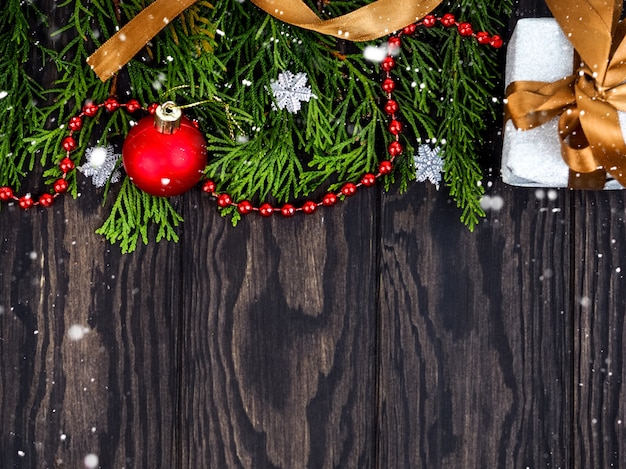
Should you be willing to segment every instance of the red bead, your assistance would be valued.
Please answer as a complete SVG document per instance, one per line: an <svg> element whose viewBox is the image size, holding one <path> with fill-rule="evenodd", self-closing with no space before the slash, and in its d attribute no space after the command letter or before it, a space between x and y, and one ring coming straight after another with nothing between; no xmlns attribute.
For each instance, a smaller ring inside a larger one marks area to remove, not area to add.
<svg viewBox="0 0 626 469"><path fill-rule="evenodd" d="M356 185L354 183L348 182L342 186L341 191L342 194L347 197L354 195L356 193L357 189Z"/></svg>
<svg viewBox="0 0 626 469"><path fill-rule="evenodd" d="M232 200L229 194L225 193L219 195L217 199L217 203L220 207L224 208L230 205L232 201Z"/></svg>
<svg viewBox="0 0 626 469"><path fill-rule="evenodd" d="M486 45L490 44L491 40L491 37L489 33L483 31L476 33L476 39L478 43L482 45Z"/></svg>
<svg viewBox="0 0 626 469"><path fill-rule="evenodd" d="M414 23L412 24L410 24L403 28L403 33L407 35L411 35L415 33L416 29L416 24Z"/></svg>
<svg viewBox="0 0 626 469"><path fill-rule="evenodd" d="M305 214L313 214L317 209L317 205L315 202L311 201L307 201L303 204L302 209Z"/></svg>
<svg viewBox="0 0 626 469"><path fill-rule="evenodd" d="M388 153L393 157L395 157L399 155L403 152L403 147L401 143L397 141L393 141L389 144L388 149Z"/></svg>
<svg viewBox="0 0 626 469"><path fill-rule="evenodd" d="M374 174L370 173L366 173L361 179L361 184L366 187L370 187L374 185L376 181L376 177Z"/></svg>
<svg viewBox="0 0 626 469"><path fill-rule="evenodd" d="M401 122L395 119L394 119L389 122L388 129L393 135L397 135L401 133L403 129L403 127Z"/></svg>
<svg viewBox="0 0 626 469"><path fill-rule="evenodd" d="M120 106L120 105L119 101L115 98L112 97L108 98L104 101L104 105L105 109L109 112L113 112L117 110Z"/></svg>
<svg viewBox="0 0 626 469"><path fill-rule="evenodd" d="M212 194L215 193L216 188L216 184L215 182L211 180L207 180L203 185L202 190L206 193Z"/></svg>
<svg viewBox="0 0 626 469"><path fill-rule="evenodd" d="M269 217L273 214L274 210L274 208L268 203L263 203L259 208L259 213L264 217Z"/></svg>
<svg viewBox="0 0 626 469"><path fill-rule="evenodd" d="M386 93L390 93L394 91L396 86L395 81L391 78L387 78L383 80L382 84L382 88Z"/></svg>
<svg viewBox="0 0 626 469"><path fill-rule="evenodd" d="M399 36L393 36L388 39L388 47L393 51L397 51L401 46L401 40Z"/></svg>
<svg viewBox="0 0 626 469"><path fill-rule="evenodd" d="M76 143L75 139L71 136L66 136L62 141L62 148L68 152L74 150L76 147Z"/></svg>
<svg viewBox="0 0 626 469"><path fill-rule="evenodd" d="M459 32L460 35L466 37L470 36L473 34L473 30L471 24L466 22L464 22L459 24L457 28Z"/></svg>
<svg viewBox="0 0 626 469"><path fill-rule="evenodd" d="M251 203L247 200L243 200L237 204L237 209L240 214L245 215L250 213L253 209L253 207Z"/></svg>
<svg viewBox="0 0 626 469"><path fill-rule="evenodd" d="M69 121L69 125L68 123L69 128L73 131L79 131L82 127L83 121L82 123L82 118L78 116L73 116Z"/></svg>
<svg viewBox="0 0 626 469"><path fill-rule="evenodd" d="M54 200L54 197L50 194L46 193L46 194L41 195L39 199L39 204L43 206L44 207L49 207L53 204Z"/></svg>
<svg viewBox="0 0 626 469"><path fill-rule="evenodd" d="M327 207L328 207L332 206L336 204L338 199L335 193L328 193L326 194L325 194L322 200L322 204Z"/></svg>
<svg viewBox="0 0 626 469"><path fill-rule="evenodd" d="M450 13L446 13L441 19L442 26L443 25L447 27L451 27L455 25L456 21L454 15Z"/></svg>
<svg viewBox="0 0 626 469"><path fill-rule="evenodd" d="M395 66L395 60L392 56L388 56L381 62L381 67L384 71L388 72L392 70Z"/></svg>
<svg viewBox="0 0 626 469"><path fill-rule="evenodd" d="M393 165L391 161L385 160L381 162L380 161L379 167L378 169L380 174L386 175L391 173L393 169Z"/></svg>
<svg viewBox="0 0 626 469"><path fill-rule="evenodd" d="M490 41L490 45L495 48L499 48L502 47L503 43L503 42L502 38L498 35L493 35Z"/></svg>
<svg viewBox="0 0 626 469"><path fill-rule="evenodd" d="M147 109L149 113L149 114L153 115L156 111L159 106L159 104L157 103L153 103L149 105Z"/></svg>
<svg viewBox="0 0 626 469"><path fill-rule="evenodd" d="M20 197L18 202L21 209L27 210L33 206L34 202L30 195L25 195L27 196Z"/></svg>
<svg viewBox="0 0 626 469"><path fill-rule="evenodd" d="M89 117L94 117L98 110L99 109L97 105L92 102L89 102L84 105L82 110L84 114L88 116Z"/></svg>
<svg viewBox="0 0 626 469"><path fill-rule="evenodd" d="M294 206L290 204L286 204L281 207L281 212L282 216L288 218L288 217L292 217L296 212L296 210Z"/></svg>
<svg viewBox="0 0 626 469"><path fill-rule="evenodd" d="M53 184L53 188L56 193L62 193L66 192L69 186L69 183L64 179L59 179Z"/></svg>
<svg viewBox="0 0 626 469"><path fill-rule="evenodd" d="M63 173L67 173L74 169L75 168L75 164L74 163L70 158L66 157L64 158L63 158L59 164L59 167Z"/></svg>
<svg viewBox="0 0 626 469"><path fill-rule="evenodd" d="M425 27L430 28L435 26L436 24L436 20L437 20L435 16L431 14L427 15L423 18L422 23Z"/></svg>
<svg viewBox="0 0 626 469"><path fill-rule="evenodd" d="M129 113L133 113L141 109L141 105L138 100L134 99L130 99L126 104L126 109Z"/></svg>
<svg viewBox="0 0 626 469"><path fill-rule="evenodd" d="M13 190L9 187L7 186L3 186L1 187L0 188L0 200L3 201L8 201L14 198Z"/></svg>
<svg viewBox="0 0 626 469"><path fill-rule="evenodd" d="M397 112L399 108L398 103L394 100L390 99L385 103L384 110L388 115L392 115L396 113Z"/></svg>

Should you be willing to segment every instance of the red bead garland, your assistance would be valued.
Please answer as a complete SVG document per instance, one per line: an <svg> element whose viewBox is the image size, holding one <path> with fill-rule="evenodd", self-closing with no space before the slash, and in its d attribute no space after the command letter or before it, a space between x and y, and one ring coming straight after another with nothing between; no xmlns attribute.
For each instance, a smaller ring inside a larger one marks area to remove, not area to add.
<svg viewBox="0 0 626 469"><path fill-rule="evenodd" d="M121 104L114 98L108 98L105 102L99 105L89 102L84 105L79 115L71 117L68 123L69 134L61 140L61 147L65 152L65 156L59 161L58 166L62 174L61 178L57 179L52 185L52 193L44 193L35 200L29 193L19 197L15 195L12 187L4 186L0 186L0 201L5 202L17 202L19 207L26 210L36 206L41 206L47 208L53 205L55 199L60 195L66 193L69 188L68 175L75 170L76 165L70 157L70 153L76 149L77 145L74 133L80 131L83 125L83 116L94 117L102 106L109 112L113 112L122 107L126 109L130 114L142 108L137 100L131 100L125 104Z"/></svg>
<svg viewBox="0 0 626 469"><path fill-rule="evenodd" d="M440 18L433 15L427 15L420 21L409 25L396 35L388 39L388 49L391 53L381 62L381 69L386 73L380 87L386 94L386 100L382 110L389 116L388 131L394 137L387 147L389 158L378 163L377 173L369 172L363 175L358 183L348 182L344 183L339 191L326 193L319 202L307 200L299 207L287 203L278 208L266 202L257 207L247 200L234 202L228 193L217 193L217 184L211 180L205 180L201 190L216 199L218 206L223 208L234 207L242 216L257 211L262 217L270 217L277 211L287 219L300 211L306 214L314 214L320 206L330 207L335 205L343 198L353 196L361 186L372 187L381 176L390 174L393 170L393 162L404 150L399 138L403 130L403 124L398 118L399 105L391 96L396 87L396 83L390 73L396 66L396 61L391 54L401 48L401 35L414 35L420 25L430 29L439 22L443 26L449 28L455 27L462 37L474 37L479 44L499 48L504 44L500 35L491 35L485 31L475 32L469 22L457 22L453 14L447 13ZM141 109L141 105L135 98L122 105L115 97L109 97L100 105L88 101L83 107L79 115L71 117L68 123L69 133L61 142L61 147L67 154L58 164L62 176L52 184L52 193L42 194L36 201L29 194L19 197L15 195L13 189L7 186L0 186L0 202L17 202L22 209L26 210L35 206L50 207L59 195L67 192L69 185L67 175L77 167L69 154L78 147L73 134L83 129L83 117L94 117L102 107L111 113L123 107L131 114ZM153 115L159 103L152 103L144 110Z"/></svg>

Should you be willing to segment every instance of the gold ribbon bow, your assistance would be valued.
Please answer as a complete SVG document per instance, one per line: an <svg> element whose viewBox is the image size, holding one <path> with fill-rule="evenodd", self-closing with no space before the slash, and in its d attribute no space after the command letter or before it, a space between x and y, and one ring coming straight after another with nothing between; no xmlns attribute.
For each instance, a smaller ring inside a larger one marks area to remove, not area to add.
<svg viewBox="0 0 626 469"><path fill-rule="evenodd" d="M518 129L527 130L542 124L559 115L559 135L561 142L561 153L570 170L569 186L574 188L603 189L607 173L614 177L622 186L626 186L626 146L619 122L618 111L626 111L626 25L619 20L622 7L622 0L546 0L548 6L582 62L579 68L572 75L552 83L529 81L512 82L507 88L506 113Z"/></svg>
<svg viewBox="0 0 626 469"><path fill-rule="evenodd" d="M378 0L347 14L327 20L322 20L301 0L250 0L257 6L280 20L293 25L351 41L366 41L382 37L415 22L433 10L443 0ZM162 29L172 20L198 0L157 0L142 11L86 60L103 82L109 78L123 66Z"/></svg>

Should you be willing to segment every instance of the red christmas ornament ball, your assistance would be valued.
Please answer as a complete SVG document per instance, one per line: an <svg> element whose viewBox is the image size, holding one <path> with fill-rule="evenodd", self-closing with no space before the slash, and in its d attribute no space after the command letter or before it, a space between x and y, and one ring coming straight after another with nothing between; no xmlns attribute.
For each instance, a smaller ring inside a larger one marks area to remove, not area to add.
<svg viewBox="0 0 626 469"><path fill-rule="evenodd" d="M133 183L141 190L152 195L168 197L184 193L200 181L207 163L206 141L201 132L194 126L193 122L182 115L179 108L172 103L166 103L152 116L147 116L131 129L126 138L122 150L122 159L125 170Z"/></svg>

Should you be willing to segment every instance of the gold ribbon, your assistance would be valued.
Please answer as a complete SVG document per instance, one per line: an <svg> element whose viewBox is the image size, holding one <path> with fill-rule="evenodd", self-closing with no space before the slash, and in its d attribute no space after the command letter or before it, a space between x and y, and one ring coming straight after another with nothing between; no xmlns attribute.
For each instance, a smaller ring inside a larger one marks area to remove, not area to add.
<svg viewBox="0 0 626 469"><path fill-rule="evenodd" d="M529 81L512 82L507 88L506 117L511 119L518 129L528 130L559 116L559 134L563 159L570 168L570 187L578 188L603 189L607 172L622 185L626 187L626 144L619 125L618 111L626 111L626 25L619 21L622 5L622 0L545 0L551 11L582 62L579 67L572 75L552 83Z"/></svg>
<svg viewBox="0 0 626 469"><path fill-rule="evenodd" d="M382 37L413 23L432 11L443 0L378 0L347 14L326 20L322 20L301 0L250 0L257 6L276 18L287 23L324 34L352 41L366 41ZM157 0L141 12L86 60L101 80L105 81L120 69L172 20L198 0Z"/></svg>

